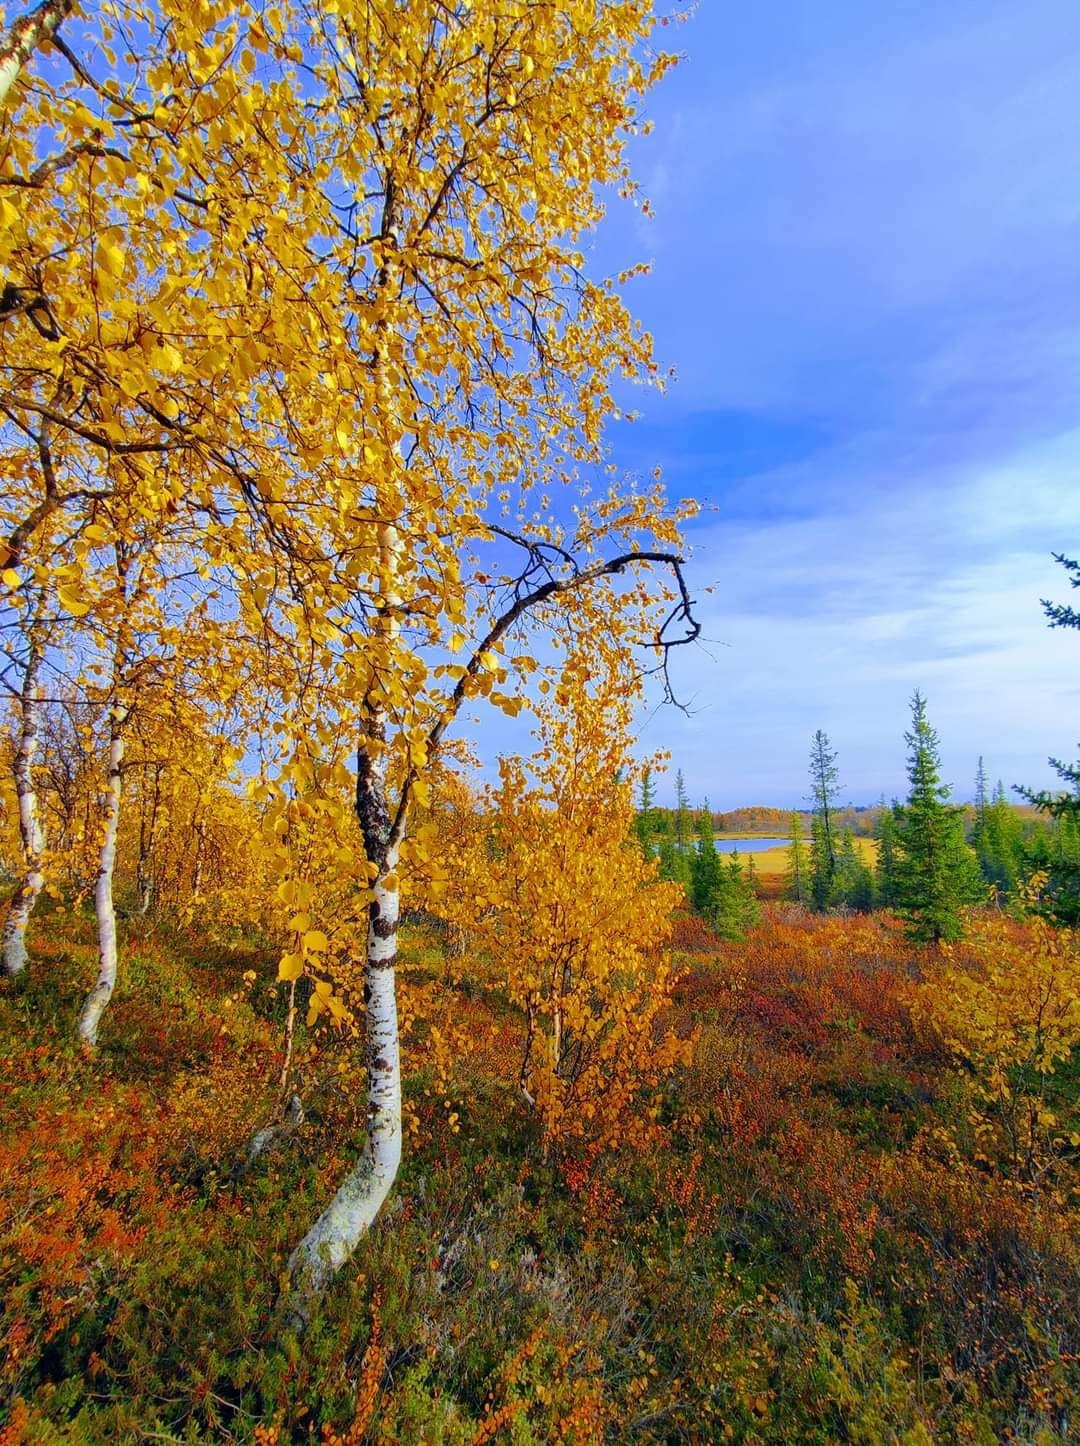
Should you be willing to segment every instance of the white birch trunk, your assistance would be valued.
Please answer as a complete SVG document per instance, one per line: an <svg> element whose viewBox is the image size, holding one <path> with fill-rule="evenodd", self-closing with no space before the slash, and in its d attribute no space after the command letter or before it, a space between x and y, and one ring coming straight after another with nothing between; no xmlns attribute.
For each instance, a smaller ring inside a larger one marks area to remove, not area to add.
<svg viewBox="0 0 1080 1446"><path fill-rule="evenodd" d="M124 749L124 726L129 710L118 705L110 711L110 748L105 810L105 828L95 889L95 905L98 928L99 952L99 970L97 982L86 998L79 1019L78 1034L88 1048L95 1047L101 1017L113 994L117 973L117 938L113 885L122 795L122 765Z"/></svg>
<svg viewBox="0 0 1080 1446"><path fill-rule="evenodd" d="M395 976L400 899L396 870L405 824L391 825L387 788L388 775L387 714L380 700L373 696L357 748L356 810L369 860L378 866L368 920L364 975L365 1023L365 1062L367 1078L366 1138L360 1159L325 1210L289 1258L291 1292L289 1323L302 1328L309 1317L311 1305L349 1258L377 1216L395 1180L402 1154L401 1080ZM384 608L380 628L391 658L399 632L397 578L400 566L401 541L396 526L386 524L381 537Z"/></svg>
<svg viewBox="0 0 1080 1446"><path fill-rule="evenodd" d="M376 870L369 915L364 973L367 1134L360 1158L328 1206L291 1255L288 1268L290 1287L286 1321L297 1329L306 1326L314 1302L353 1253L378 1214L396 1178L402 1153L401 1082L395 975L400 898L395 872L405 828L403 809L392 824L387 793L389 755L387 746L388 716L376 683L367 697L357 752L356 811L364 838L367 858ZM396 525L387 521L379 531L379 588L384 602L374 629L376 638L386 646L383 666L393 668L400 629L399 613L402 542ZM380 420L391 451L396 453L400 438L396 400L384 366L376 369ZM397 204L392 183L388 182L381 231L390 248L397 249ZM390 262L384 260L378 280L379 289L392 289Z"/></svg>
<svg viewBox="0 0 1080 1446"><path fill-rule="evenodd" d="M27 963L26 935L28 923L44 882L42 858L45 847L45 837L40 815L33 775L33 761L39 744L40 704L37 695L37 680L43 660L43 650L40 640L32 635L21 697L21 719L14 771L25 870L11 901L2 934L3 971L10 976L21 975Z"/></svg>
<svg viewBox="0 0 1080 1446"><path fill-rule="evenodd" d="M4 104L11 89L25 64L36 49L57 30L72 8L72 0L44 0L38 7L22 15L12 23L0 46L0 107Z"/></svg>
<svg viewBox="0 0 1080 1446"><path fill-rule="evenodd" d="M375 898L370 907L364 992L366 1007L367 1133L361 1157L321 1216L293 1252L288 1264L292 1293L289 1304L289 1323L300 1328L307 1324L312 1304L350 1257L377 1216L395 1180L402 1154L401 1081L395 982L399 889L385 884L397 862L397 847L387 855L385 867L374 886Z"/></svg>

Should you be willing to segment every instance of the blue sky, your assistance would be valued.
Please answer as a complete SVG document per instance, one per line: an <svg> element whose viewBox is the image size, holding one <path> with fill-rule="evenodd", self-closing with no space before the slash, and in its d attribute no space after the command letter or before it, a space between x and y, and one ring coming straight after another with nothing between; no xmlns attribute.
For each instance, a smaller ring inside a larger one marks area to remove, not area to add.
<svg viewBox="0 0 1080 1446"><path fill-rule="evenodd" d="M692 794L723 808L750 802L792 805L804 795L810 734L822 726L839 751L844 798L863 803L905 791L903 735L911 690L921 686L941 737L945 779L967 798L980 752L992 778L1049 785L1048 753L1073 756L1080 733L1080 638L1046 628L1038 599L1067 591L1050 552L1080 553L1080 7L1055 0L856 4L846 0L757 0L753 7L705 1L691 21L660 36L687 57L650 100L655 132L636 146L636 170L656 210L655 220L616 206L593 249L598 271L649 258L654 270L628 296L678 377L665 395L633 394L641 420L613 434L618 466L644 474L660 463L672 494L698 496L706 509L692 530L694 583L715 586L700 607L710 643L681 666L692 717L661 709L643 722L642 746L672 748Z"/></svg>

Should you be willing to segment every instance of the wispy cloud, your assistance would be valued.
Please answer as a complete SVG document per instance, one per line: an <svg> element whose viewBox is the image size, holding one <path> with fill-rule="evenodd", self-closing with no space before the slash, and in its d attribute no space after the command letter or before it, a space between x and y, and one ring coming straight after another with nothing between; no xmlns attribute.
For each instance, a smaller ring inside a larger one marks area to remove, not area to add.
<svg viewBox="0 0 1080 1446"><path fill-rule="evenodd" d="M695 530L692 571L703 598L705 653L682 661L680 677L694 709L689 719L667 709L652 715L643 732L644 746L670 745L698 793L726 806L751 799L782 805L796 802L805 789L805 756L813 729L824 727L840 751L847 797L860 802L904 792L904 732L910 694L917 685L929 696L931 719L941 734L946 775L961 797L969 795L977 756L985 753L988 770L1006 782L1050 783L1046 756L1072 749L1080 710L1075 638L1046 628L1037 599L1060 590L1061 577L1048 552L1064 527L1063 498L1032 460L1029 472L1019 458L1005 474L978 474L935 495L930 489L895 497L855 492L812 517L783 521L706 522ZM1011 508L999 508L1007 476L1017 479Z"/></svg>

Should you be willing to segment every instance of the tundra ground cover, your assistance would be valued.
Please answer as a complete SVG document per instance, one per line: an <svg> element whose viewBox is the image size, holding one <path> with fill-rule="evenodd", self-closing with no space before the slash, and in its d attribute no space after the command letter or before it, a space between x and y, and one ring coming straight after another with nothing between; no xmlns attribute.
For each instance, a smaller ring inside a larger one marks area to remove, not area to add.
<svg viewBox="0 0 1080 1446"><path fill-rule="evenodd" d="M270 1112L280 1067L286 997L272 951L217 947L130 921L129 970L89 1068L70 1039L69 1016L94 966L89 921L72 915L44 919L30 975L0 997L0 1046L5 1082L0 1135L2 1441L524 1441L1067 1441L1074 1426L1080 1315L1074 1062L1060 1062L1053 1081L1061 1145L1033 1180L977 1125L987 1101L918 1005L926 957L882 918L819 918L773 905L745 942L718 942L696 918L676 925L676 960L682 971L666 1026L694 1042L691 1062L667 1080L657 1135L647 1149L595 1151L580 1140L547 1161L514 1079L523 1021L490 973L459 958L448 971L444 936L429 926L407 930L406 992L425 1003L408 1024L407 1158L392 1202L315 1319L303 1352L279 1332L275 1308L296 1221L321 1204L363 1124L358 1067L322 1018L296 1036L307 1119L247 1169L245 1143ZM983 967L983 937L946 967ZM445 1047L455 1030L469 1035L469 1052ZM1013 951L1029 926L1008 925Z"/></svg>

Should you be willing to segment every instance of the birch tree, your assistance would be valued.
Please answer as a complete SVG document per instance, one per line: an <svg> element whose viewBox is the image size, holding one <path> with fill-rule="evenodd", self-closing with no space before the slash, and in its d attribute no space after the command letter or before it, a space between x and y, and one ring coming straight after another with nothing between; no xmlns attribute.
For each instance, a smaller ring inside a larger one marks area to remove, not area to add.
<svg viewBox="0 0 1080 1446"><path fill-rule="evenodd" d="M109 675L102 700L107 708L107 762L101 812L101 839L94 893L98 940L98 976L83 1004L78 1021L78 1035L88 1049L96 1046L101 1018L113 995L117 979L118 957L117 925L114 898L114 881L123 791L123 767L127 725L134 709L135 670L133 617L140 592L145 595L145 557L139 557L134 550L119 542L115 547L113 586L108 600L113 610L115 632L109 665Z"/></svg>
<svg viewBox="0 0 1080 1446"><path fill-rule="evenodd" d="M649 0L618 4L327 0L274 6L159 0L86 16L78 41L118 56L110 72L59 38L56 74L17 86L9 112L0 272L9 290L0 363L6 566L49 572L58 538L98 507L121 543L153 524L200 532L203 569L229 596L238 623L274 663L285 756L313 778L324 728L352 730L358 845L356 867L368 914L366 940L353 965L367 992L368 1139L357 1167L291 1259L299 1314L349 1256L386 1196L400 1157L400 1089L394 978L400 875L422 844L408 835L409 807L426 801L428 771L450 725L479 700L519 712L535 667L524 624L589 613L584 600L615 579L621 646L665 647L696 632L681 571L678 519L657 484L625 486L603 475L605 423L619 412L615 380L658 382L650 337L635 324L619 292L634 276L590 277L583 245L613 192L638 200L624 153L649 89L673 61L649 48L656 22ZM312 916L308 949L288 950L285 976L307 966L334 923ZM77 565L58 595L76 618L94 587ZM51 473L26 469L45 421L54 429ZM290 817L283 810L278 865L288 869ZM329 701L332 722L312 709L317 695Z"/></svg>
<svg viewBox="0 0 1080 1446"><path fill-rule="evenodd" d="M25 632L25 658L17 703L17 739L13 768L23 857L23 871L9 905L2 932L3 971L10 976L19 976L27 966L26 931L45 879L44 870L45 832L34 769L42 727L42 706L39 694L48 635L47 614L50 604L48 591L43 587L29 604L30 614Z"/></svg>

